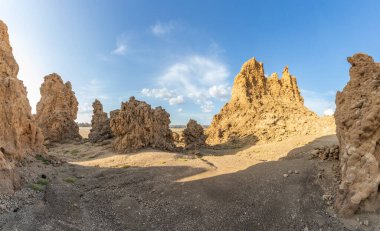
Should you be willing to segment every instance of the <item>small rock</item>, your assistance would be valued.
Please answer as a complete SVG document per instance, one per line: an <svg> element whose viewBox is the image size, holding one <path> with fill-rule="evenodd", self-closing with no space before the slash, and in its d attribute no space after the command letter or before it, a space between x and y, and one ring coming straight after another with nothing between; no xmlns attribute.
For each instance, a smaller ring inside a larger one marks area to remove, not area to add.
<svg viewBox="0 0 380 231"><path fill-rule="evenodd" d="M288 174L292 174L294 172L292 170L288 170Z"/></svg>
<svg viewBox="0 0 380 231"><path fill-rule="evenodd" d="M283 177L286 178L290 175L287 174L283 174Z"/></svg>
<svg viewBox="0 0 380 231"><path fill-rule="evenodd" d="M294 170L295 175L296 174L299 174L299 171L298 170Z"/></svg>
<svg viewBox="0 0 380 231"><path fill-rule="evenodd" d="M363 225L368 226L369 226L369 220L364 220L363 223Z"/></svg>

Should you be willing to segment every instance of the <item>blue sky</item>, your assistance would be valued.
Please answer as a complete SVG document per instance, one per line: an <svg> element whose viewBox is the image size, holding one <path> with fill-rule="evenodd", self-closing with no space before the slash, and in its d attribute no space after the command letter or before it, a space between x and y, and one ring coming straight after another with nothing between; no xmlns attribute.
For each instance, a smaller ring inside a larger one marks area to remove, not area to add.
<svg viewBox="0 0 380 231"><path fill-rule="evenodd" d="M29 99L33 108L39 99L39 88L44 76L53 72L60 74L65 81L71 81L80 104L78 122L90 121L92 112L91 104L95 98L100 98L107 112L120 107L120 103L133 95L138 99L146 101L153 106L163 106L171 115L172 124L185 124L191 117L207 125L228 99L233 80L244 62L253 57L263 62L266 74L280 73L287 64L291 73L296 76L307 106L321 115L328 109L334 110L335 91L342 89L349 79L347 57L357 52L365 52L377 59L380 55L380 1L343 0L339 1L320 0L316 1L293 0L285 1L206 1L202 0L180 1L148 1L64 0L36 0L32 1L0 0L0 17L8 26L15 57L20 66L19 76L27 87Z"/></svg>

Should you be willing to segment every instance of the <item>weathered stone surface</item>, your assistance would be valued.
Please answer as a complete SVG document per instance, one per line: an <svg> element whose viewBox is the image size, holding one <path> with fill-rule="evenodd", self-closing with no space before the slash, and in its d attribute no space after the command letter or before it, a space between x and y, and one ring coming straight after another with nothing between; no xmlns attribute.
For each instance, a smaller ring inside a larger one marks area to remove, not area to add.
<svg viewBox="0 0 380 231"><path fill-rule="evenodd" d="M0 19L0 194L3 193L11 192L20 185L20 180L17 174L13 172L14 163L27 155L32 155L38 153L44 153L43 141L44 139L42 133L36 124L31 113L31 108L27 96L27 92L21 80L17 79L18 70L18 65L15 60L12 53L12 49L9 42L9 36L7 30L7 26Z"/></svg>
<svg viewBox="0 0 380 231"><path fill-rule="evenodd" d="M41 98L37 105L37 109L36 120L39 126L42 130L46 140L54 142L65 142L75 140L79 140L82 138L79 134L79 128L75 121L77 117L78 107L78 102L72 89L71 83L69 82L64 83L59 75L54 73L44 77L44 82L40 88Z"/></svg>
<svg viewBox="0 0 380 231"><path fill-rule="evenodd" d="M379 191L380 173L379 168L380 148L380 63L375 63L371 56L364 54L357 54L347 59L351 65L350 72L350 79L342 92L338 92L336 96L336 104L337 108L335 114L337 134L340 144L340 149L341 171L342 178L336 203L336 206L340 214L347 216L354 214L360 206L364 210L374 210L373 206L378 203L371 203L379 197L378 189Z"/></svg>
<svg viewBox="0 0 380 231"><path fill-rule="evenodd" d="M265 78L263 64L257 61L253 58L245 63L242 67L240 72L235 78L233 87L231 100L223 107L219 114L215 115L211 125L206 131L208 144L218 144L230 142L254 142L259 140L268 141L278 141L293 135L301 135L325 133L333 133L335 127L332 119L320 119L316 114L305 107L303 99L298 88L296 78L291 75L287 67L283 70L281 80L276 73L272 74L269 78Z"/></svg>
<svg viewBox="0 0 380 231"><path fill-rule="evenodd" d="M103 111L103 106L100 101L96 99L92 105L93 107L93 114L91 122L92 126L92 127L89 134L89 141L93 143L101 142L107 139L112 138L112 132L110 126L110 121L107 115L108 114Z"/></svg>
<svg viewBox="0 0 380 231"><path fill-rule="evenodd" d="M203 127L197 123L197 121L190 119L186 127L183 132L183 135L186 149L197 149L201 147L205 146L206 136L205 136Z"/></svg>
<svg viewBox="0 0 380 231"><path fill-rule="evenodd" d="M170 115L163 109L159 107L152 109L150 105L142 101L138 101L132 96L128 102L123 102L120 110L115 110L110 113L110 123L111 129L116 138L113 144L114 149L119 152L127 152L136 150L141 148L150 147L166 150L174 150L174 145L172 132L169 127L170 121Z"/></svg>

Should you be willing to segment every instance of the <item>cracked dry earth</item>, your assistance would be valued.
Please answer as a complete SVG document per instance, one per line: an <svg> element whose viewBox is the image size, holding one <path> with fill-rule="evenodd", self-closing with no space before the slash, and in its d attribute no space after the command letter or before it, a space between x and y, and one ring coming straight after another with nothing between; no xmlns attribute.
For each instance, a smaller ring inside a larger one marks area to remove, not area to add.
<svg viewBox="0 0 380 231"><path fill-rule="evenodd" d="M296 137L280 142L235 149L226 147L218 149L201 149L201 155L193 155L147 150L129 154L118 154L111 151L110 144L96 145L85 143L58 145L49 149L49 154L67 162L60 164L52 164L47 160L32 160L24 168L34 169L35 178L45 175L48 182L37 190L28 184L12 198L8 197L0 197L0 226L2 230L356 230L375 230L375 226L367 227L341 220L334 215L330 206L321 197L335 187L332 166L337 163L310 159L308 153L313 148L337 143L336 137L332 135L318 138L311 136ZM298 174L283 175L290 171L298 170Z"/></svg>

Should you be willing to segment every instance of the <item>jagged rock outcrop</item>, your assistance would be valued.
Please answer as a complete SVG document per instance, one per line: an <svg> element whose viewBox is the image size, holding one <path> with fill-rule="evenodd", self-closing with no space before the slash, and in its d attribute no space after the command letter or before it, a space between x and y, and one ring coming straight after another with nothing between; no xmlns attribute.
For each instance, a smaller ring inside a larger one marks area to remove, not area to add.
<svg viewBox="0 0 380 231"><path fill-rule="evenodd" d="M75 121L77 117L78 107L78 102L72 89L72 86L70 82L64 83L59 75L54 73L44 77L44 81L40 88L41 98L37 105L37 109L36 120L39 126L42 130L46 140L53 142L64 142L76 140L80 140L82 138L79 134L79 128Z"/></svg>
<svg viewBox="0 0 380 231"><path fill-rule="evenodd" d="M119 152L127 152L136 150L141 148L150 147L166 150L174 150L174 145L172 132L169 127L170 121L170 116L163 108L159 107L152 109L150 105L145 102L136 100L134 97L131 97L128 102L123 102L120 110L115 110L110 113L110 126L113 133L116 138L113 144L114 149Z"/></svg>
<svg viewBox="0 0 380 231"><path fill-rule="evenodd" d="M380 63L375 63L372 57L365 54L357 54L347 59L351 65L350 72L350 79L342 92L338 92L336 96L336 110L335 115L337 136L340 144L341 175L342 179L337 197L336 206L340 214L346 216L352 215L360 208L363 210L375 210L374 206L379 203L372 203L379 198L379 193L380 173L379 169L380 151Z"/></svg>
<svg viewBox="0 0 380 231"><path fill-rule="evenodd" d="M31 108L27 96L27 92L21 80L17 79L19 68L12 53L12 48L10 45L8 32L5 23L0 20L0 194L11 192L20 185L20 180L18 176L13 170L15 161L22 159L27 155L31 155L45 152L43 145L44 139L42 133L36 124L31 113Z"/></svg>
<svg viewBox="0 0 380 231"><path fill-rule="evenodd" d="M184 128L183 134L185 145L185 149L198 149L201 147L205 146L206 136L205 136L203 127L197 123L197 121L190 119L185 129Z"/></svg>
<svg viewBox="0 0 380 231"><path fill-rule="evenodd" d="M93 107L93 114L91 122L92 126L92 127L89 134L89 141L93 143L101 142L107 139L113 138L112 137L112 132L110 126L110 121L107 115L108 114L103 111L103 106L100 101L96 99L92 105Z"/></svg>
<svg viewBox="0 0 380 231"><path fill-rule="evenodd" d="M219 114L215 115L211 125L206 131L208 144L218 144L230 142L254 142L259 140L270 141L277 141L293 135L300 135L313 134L325 132L333 132L335 128L331 120L321 119L313 112L309 110L304 106L304 102L297 85L296 78L291 75L287 67L283 70L281 80L276 73L272 74L269 78L265 78L263 65L254 58L245 63L242 67L240 72L235 78L233 87L231 100L223 107Z"/></svg>

